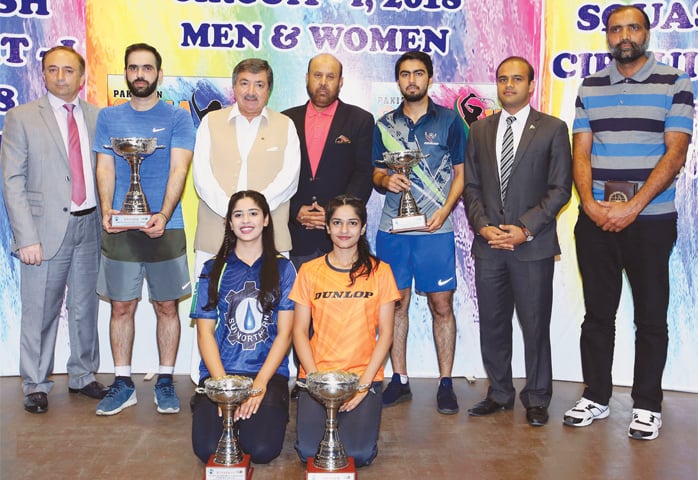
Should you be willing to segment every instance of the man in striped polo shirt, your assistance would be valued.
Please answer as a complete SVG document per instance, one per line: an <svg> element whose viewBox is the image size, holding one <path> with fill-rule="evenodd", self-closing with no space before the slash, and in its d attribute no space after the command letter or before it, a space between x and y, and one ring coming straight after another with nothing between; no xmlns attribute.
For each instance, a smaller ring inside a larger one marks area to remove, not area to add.
<svg viewBox="0 0 698 480"><path fill-rule="evenodd" d="M684 164L692 131L694 100L689 76L684 72L660 63L648 51L650 22L646 14L635 6L621 6L608 15L606 37L613 60L605 69L584 79L578 93L573 131L574 181L580 197L580 214L575 230L578 261L583 283L586 312L582 327L580 345L585 390L581 399L564 416L565 425L581 427L608 416L612 385L611 371L613 358L616 313L622 288L622 270L626 272L632 290L636 331L632 418L628 431L630 438L649 440L657 438L661 425L662 375L667 355L667 311L669 300L669 257L676 238L676 210L674 204L677 176Z"/></svg>

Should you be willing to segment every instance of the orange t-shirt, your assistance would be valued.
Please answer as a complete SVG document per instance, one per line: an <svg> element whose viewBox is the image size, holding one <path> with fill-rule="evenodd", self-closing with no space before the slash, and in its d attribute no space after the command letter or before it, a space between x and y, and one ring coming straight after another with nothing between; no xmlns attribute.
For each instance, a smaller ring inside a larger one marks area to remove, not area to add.
<svg viewBox="0 0 698 480"><path fill-rule="evenodd" d="M332 268L326 261L325 255L302 265L289 297L293 302L311 307L313 335L309 342L317 368L322 371L340 369L361 375L367 366L377 342L378 325L380 305L399 300L400 296L390 266L383 261L372 272L369 278L362 276L358 277L353 285L349 286L349 271ZM378 381L383 380L383 369L381 366L373 380ZM301 365L298 378L305 378L306 374Z"/></svg>

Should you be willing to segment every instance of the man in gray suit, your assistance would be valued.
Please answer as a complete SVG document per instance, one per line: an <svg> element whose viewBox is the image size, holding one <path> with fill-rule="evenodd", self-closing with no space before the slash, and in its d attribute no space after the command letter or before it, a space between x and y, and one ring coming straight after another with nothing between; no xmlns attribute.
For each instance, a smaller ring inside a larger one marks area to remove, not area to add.
<svg viewBox="0 0 698 480"><path fill-rule="evenodd" d="M98 316L98 300L95 289L99 264L101 223L95 181L95 157L91 149L98 109L76 97L85 82L85 60L70 47L58 46L47 51L42 58L43 77L48 93L39 99L9 111L6 117L0 154L3 178L3 192L13 233L13 250L21 261L21 296L22 302L20 368L25 396L24 409L32 413L45 413L48 408L47 394L54 383L47 378L52 372L57 331L64 295L67 286L68 327L71 353L67 365L70 391L101 399L106 393L105 387L95 380L94 373L99 367Z"/></svg>
<svg viewBox="0 0 698 480"><path fill-rule="evenodd" d="M529 102L535 86L533 68L524 58L510 56L497 67L497 90L502 112L478 121L472 125L466 153L464 201L469 221L476 234L471 250L475 258L475 271L480 321L480 343L483 362L490 384L487 397L469 410L471 416L482 416L513 407L515 392L512 381L511 361L512 351L512 316L515 307L520 324L524 341L527 382L519 397L527 410L527 422L533 426L541 426L548 422L547 408L552 394L552 374L549 329L552 305L552 286L555 256L561 254L556 232L556 215L570 198L572 161L567 125L560 120L531 109Z"/></svg>

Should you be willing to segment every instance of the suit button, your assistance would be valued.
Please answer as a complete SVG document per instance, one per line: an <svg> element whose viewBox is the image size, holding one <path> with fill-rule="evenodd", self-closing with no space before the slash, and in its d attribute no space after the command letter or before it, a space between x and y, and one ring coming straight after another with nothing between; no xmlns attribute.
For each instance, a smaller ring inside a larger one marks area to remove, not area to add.
<svg viewBox="0 0 698 480"><path fill-rule="evenodd" d="M67 182L70 182L70 176L67 176L66 179Z"/></svg>
<svg viewBox="0 0 698 480"><path fill-rule="evenodd" d="M64 212L67 212L68 210L67 206L66 208L65 206L63 209Z"/></svg>

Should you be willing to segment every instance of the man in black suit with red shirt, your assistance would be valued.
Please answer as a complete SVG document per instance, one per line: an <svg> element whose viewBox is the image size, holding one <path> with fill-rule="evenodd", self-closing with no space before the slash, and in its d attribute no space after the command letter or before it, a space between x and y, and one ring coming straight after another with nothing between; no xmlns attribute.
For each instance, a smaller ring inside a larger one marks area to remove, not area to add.
<svg viewBox="0 0 698 480"><path fill-rule="evenodd" d="M325 230L325 216L324 205L331 199L340 194L351 194L367 201L371 193L373 168L371 154L374 119L370 113L356 106L343 103L338 97L343 84L342 65L337 58L329 54L319 54L309 61L305 82L310 100L303 105L291 108L282 112L293 120L299 136L301 148L301 171L297 192L291 200L289 224L293 247L290 257L297 269L303 263L330 251L332 246Z"/></svg>

